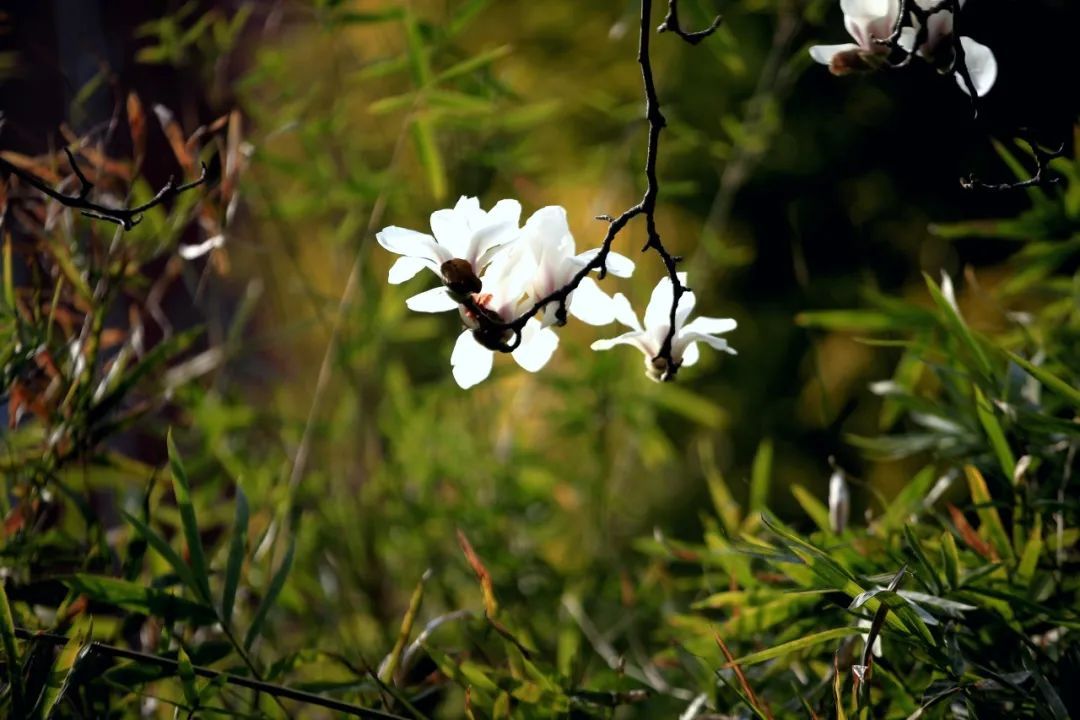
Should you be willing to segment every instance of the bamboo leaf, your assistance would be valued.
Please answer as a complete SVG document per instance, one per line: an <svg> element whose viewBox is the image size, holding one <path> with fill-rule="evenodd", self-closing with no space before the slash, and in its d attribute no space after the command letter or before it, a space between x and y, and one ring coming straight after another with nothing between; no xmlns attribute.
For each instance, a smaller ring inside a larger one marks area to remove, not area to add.
<svg viewBox="0 0 1080 720"><path fill-rule="evenodd" d="M995 415L993 406L989 400L977 386L974 389L977 416L985 432L992 449L1006 477L1013 479L1016 473L1016 460L1006 439L1005 434Z"/></svg>
<svg viewBox="0 0 1080 720"><path fill-rule="evenodd" d="M791 491L800 505L807 514L815 523L821 529L826 532L832 532L828 507L801 485L792 483L791 487Z"/></svg>
<svg viewBox="0 0 1080 720"><path fill-rule="evenodd" d="M977 468L968 464L964 469L968 482L970 494L980 520L981 529L984 529L1000 557L1010 562L1015 560L1013 549L997 509L994 505L984 478Z"/></svg>
<svg viewBox="0 0 1080 720"><path fill-rule="evenodd" d="M245 650L249 649L262 630L268 613L278 598L288 576L294 557L297 536L293 535L290 540L288 548L285 555L257 609L243 643Z"/></svg>
<svg viewBox="0 0 1080 720"><path fill-rule="evenodd" d="M171 546L167 540L140 519L121 509L120 512L123 518L146 540L148 545L166 560L183 583L198 596L200 592L199 586L194 577L190 567Z"/></svg>
<svg viewBox="0 0 1080 720"><path fill-rule="evenodd" d="M14 621L4 582L0 581L0 645L3 649L6 660L4 664L6 672L6 680L12 696L12 704L16 714L23 712L23 684L21 675L22 662L17 647Z"/></svg>
<svg viewBox="0 0 1080 720"><path fill-rule="evenodd" d="M741 665L750 665L774 659L779 657L834 640L862 633L860 629L852 627L841 627L815 633L754 653L747 655L728 663L728 666Z"/></svg>
<svg viewBox="0 0 1080 720"><path fill-rule="evenodd" d="M772 473L773 455L773 444L771 439L765 438L759 445L753 463L750 484L749 504L750 516L754 516L765 508L768 497L770 481Z"/></svg>
<svg viewBox="0 0 1080 720"><path fill-rule="evenodd" d="M227 627L231 624L234 610L236 594L241 574L246 550L249 519L249 510L246 496L241 488L237 484L235 501L236 505L234 521L226 569L224 586L222 594L221 606L223 622Z"/></svg>
<svg viewBox="0 0 1080 720"><path fill-rule="evenodd" d="M184 534L193 575L201 599L209 603L211 598L208 567L201 540L196 514L191 500L190 485L170 429L167 434L167 443L169 463L173 481L174 492L180 513L182 528Z"/></svg>
<svg viewBox="0 0 1080 720"><path fill-rule="evenodd" d="M1036 365L1014 353L1007 352L1008 357L1020 366L1045 386L1066 399L1080 409L1080 391L1044 368Z"/></svg>

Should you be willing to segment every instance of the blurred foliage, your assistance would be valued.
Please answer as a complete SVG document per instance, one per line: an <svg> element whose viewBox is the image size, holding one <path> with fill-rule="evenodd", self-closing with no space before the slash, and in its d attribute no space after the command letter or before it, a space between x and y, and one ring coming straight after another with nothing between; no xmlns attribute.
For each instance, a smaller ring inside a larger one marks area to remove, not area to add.
<svg viewBox="0 0 1080 720"><path fill-rule="evenodd" d="M646 381L635 353L590 353L590 329L568 326L554 363L534 377L500 362L492 379L466 394L448 379L456 319L407 313L403 299L420 288L387 286L390 258L372 240L383 225L423 228L429 213L462 195L566 206L583 249L603 236L593 216L631 205L641 193L645 126L634 49L637 3L319 2L184 4L134 30L139 63L174 66L203 82L222 119L198 128L122 95L132 156L107 156L96 136L64 138L94 167L97 191L136 202L154 192L140 173L150 125L187 176L204 159L217 176L213 189L186 194L127 233L61 209L11 181L4 193L2 363L8 430L3 437L2 700L9 716L463 717L1066 717L1079 711L1078 581L1077 410L1080 405L1080 161L1054 161L1061 185L981 199L955 188L960 168L1023 175L1027 160L1009 145L973 141L968 106L951 81L916 72L842 80L812 70L804 47L837 29L836 3L756 0L724 3L725 25L697 48L663 34L653 40L659 94L670 123L660 148L660 222L709 315L735 315L737 359L708 357L670 386ZM69 181L63 157L7 155L51 182ZM662 270L645 262L621 290L642 301ZM715 4L683 0L686 26L707 26ZM829 455L838 487L850 486L850 512L827 500ZM939 124L914 123L913 96L941 108ZM616 250L632 255L645 233L631 225Z"/></svg>

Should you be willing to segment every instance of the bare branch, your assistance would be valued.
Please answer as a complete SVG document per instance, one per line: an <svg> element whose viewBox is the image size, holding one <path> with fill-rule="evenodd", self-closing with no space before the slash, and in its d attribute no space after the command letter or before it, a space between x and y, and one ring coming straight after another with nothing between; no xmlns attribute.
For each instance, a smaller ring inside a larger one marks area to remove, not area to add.
<svg viewBox="0 0 1080 720"><path fill-rule="evenodd" d="M91 200L90 195L94 187L79 166L75 156L69 148L64 148L73 172L80 182L80 188L77 195L67 195L55 189L36 175L0 157L0 168L19 178L47 196L67 207L79 210L87 217L104 220L118 224L125 230L130 230L141 221L143 213L152 208L162 204L181 194L206 182L207 178L207 169L204 162L200 177L193 181L178 185L172 176L149 202L133 207L109 207Z"/></svg>
<svg viewBox="0 0 1080 720"><path fill-rule="evenodd" d="M1066 145L1064 141L1056 150L1047 150L1040 145L1031 132L1024 130L1018 139L1022 141L1030 147L1036 164L1035 174L1025 180L1009 183L988 183L978 180L973 174L960 180L961 186L967 190L1005 191L1035 187L1043 187L1059 183L1061 179L1059 176L1052 176L1047 173L1049 163L1053 160L1064 156Z"/></svg>
<svg viewBox="0 0 1080 720"><path fill-rule="evenodd" d="M681 28L678 13L678 0L668 0L668 10L662 23L658 26L657 31L661 33L668 31L672 32L691 45L696 45L716 31L724 19L721 15L717 15L710 26L700 31L686 31Z"/></svg>

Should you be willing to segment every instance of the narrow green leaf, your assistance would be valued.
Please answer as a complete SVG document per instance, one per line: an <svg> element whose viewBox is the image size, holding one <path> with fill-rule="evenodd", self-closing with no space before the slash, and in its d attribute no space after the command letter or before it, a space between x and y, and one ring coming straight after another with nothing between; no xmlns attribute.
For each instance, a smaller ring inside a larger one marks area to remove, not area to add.
<svg viewBox="0 0 1080 720"><path fill-rule="evenodd" d="M211 599L208 566L202 544L196 515L191 498L190 485L180 456L173 439L171 428L167 434L167 445L170 469L172 474L174 491L180 514L181 522L193 574L201 599L208 603Z"/></svg>
<svg viewBox="0 0 1080 720"><path fill-rule="evenodd" d="M828 507L801 485L793 483L791 486L791 491L800 505L807 514L815 523L821 529L826 532L831 532L831 525Z"/></svg>
<svg viewBox="0 0 1080 720"><path fill-rule="evenodd" d="M270 610L276 601L284 585L291 568L295 551L296 538L293 534L285 555L257 609L244 640L244 647L247 651L261 632L267 616Z"/></svg>
<svg viewBox="0 0 1080 720"><path fill-rule="evenodd" d="M728 665L750 665L777 658L782 656L837 639L847 637L852 635L861 634L862 630L851 627L841 627L815 633L754 653L745 656L734 661Z"/></svg>
<svg viewBox="0 0 1080 720"><path fill-rule="evenodd" d="M987 534L990 541L995 547L1002 559L1012 562L1015 558L1014 552L997 509L994 505L984 478L976 467L969 465L963 468L968 481L970 494L980 520L981 527Z"/></svg>
<svg viewBox="0 0 1080 720"><path fill-rule="evenodd" d="M171 623L180 620L200 626L212 625L217 619L213 609L205 605L140 584L115 578L80 573L63 580L64 584L76 592L85 595L94 601L131 611L161 618Z"/></svg>
<svg viewBox="0 0 1080 720"><path fill-rule="evenodd" d="M931 277L924 273L924 278L929 291L943 318L945 327L968 349L976 366L976 370L985 378L993 377L991 364L984 350L975 336L964 320Z"/></svg>
<svg viewBox="0 0 1080 720"><path fill-rule="evenodd" d="M976 405L976 413L991 446L1006 477L1011 480L1015 477L1016 460L1006 439L1005 434L995 414L993 406L990 401L976 385L974 389Z"/></svg>
<svg viewBox="0 0 1080 720"><path fill-rule="evenodd" d="M246 551L249 519L249 510L246 496L241 487L237 484L235 501L236 507L221 603L223 622L228 627L231 623L234 610L236 593L238 588Z"/></svg>
<svg viewBox="0 0 1080 720"><path fill-rule="evenodd" d="M148 545L166 560L183 583L198 596L201 591L194 577L190 567L162 536L140 519L121 509L120 512L123 518L147 541Z"/></svg>
<svg viewBox="0 0 1080 720"><path fill-rule="evenodd" d="M397 639L393 648L385 663L378 674L379 680L384 683L391 682L397 669L402 653L411 634L423 597L424 587L431 574L431 570L427 570L422 576L414 590L408 607L402 621Z"/></svg>
<svg viewBox="0 0 1080 720"><path fill-rule="evenodd" d="M768 497L770 481L772 473L773 455L773 444L771 439L765 438L759 445L753 463L750 483L749 504L750 515L754 515L760 512L765 508Z"/></svg>
<svg viewBox="0 0 1080 720"><path fill-rule="evenodd" d="M177 665L178 672L185 700L190 711L197 708L199 704L199 692L197 686L193 667L189 657L182 647L178 650Z"/></svg>
<svg viewBox="0 0 1080 720"><path fill-rule="evenodd" d="M960 564L957 546L954 537L948 530L942 533L941 542L941 551L946 579L951 590L959 588L959 572Z"/></svg>
<svg viewBox="0 0 1080 720"><path fill-rule="evenodd" d="M1021 555L1016 574L1016 580L1021 586L1030 588L1032 580L1045 544L1042 533L1042 517L1037 512L1034 516L1034 523Z"/></svg>
<svg viewBox="0 0 1080 720"><path fill-rule="evenodd" d="M1036 365L1014 353L1007 352L1008 357L1020 366L1045 386L1066 399L1080 409L1080 391L1044 368Z"/></svg>
<svg viewBox="0 0 1080 720"><path fill-rule="evenodd" d="M511 52L511 45L503 45L480 53L456 64L438 74L435 80L436 84L471 72L506 56Z"/></svg>
<svg viewBox="0 0 1080 720"><path fill-rule="evenodd" d="M6 680L12 696L12 702L16 715L23 712L23 686L21 674L22 663L17 647L14 621L4 582L0 581L0 639L6 660L4 664L6 672Z"/></svg>
<svg viewBox="0 0 1080 720"><path fill-rule="evenodd" d="M90 653L91 649L90 639L93 633L87 632L78 636L66 644L58 656L53 669L55 674L63 673L63 681L57 685L50 683L46 686L40 702L37 715L45 720L51 720L55 709L60 706L69 691L76 687L75 682L80 665Z"/></svg>

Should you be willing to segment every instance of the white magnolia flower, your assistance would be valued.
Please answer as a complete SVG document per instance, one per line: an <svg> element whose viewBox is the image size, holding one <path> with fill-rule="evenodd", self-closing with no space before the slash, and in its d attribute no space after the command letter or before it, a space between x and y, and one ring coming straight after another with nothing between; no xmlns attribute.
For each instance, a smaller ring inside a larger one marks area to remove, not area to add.
<svg viewBox="0 0 1080 720"><path fill-rule="evenodd" d="M558 206L548 206L536 211L525 223L520 240L513 248L513 254L517 256L517 262L532 263L533 273L527 290L534 304L568 284L599 252L599 248L575 255L576 245L569 228L565 209ZM585 277L566 301L566 309L570 314L591 325L605 325L615 320L615 310L612 299L589 277ZM609 252L606 259L607 272L618 277L629 277L634 269L634 262L619 253ZM543 328L558 323L558 302L549 302L537 316Z"/></svg>
<svg viewBox="0 0 1080 720"><path fill-rule="evenodd" d="M668 369L665 359L658 357L670 326L670 309L673 298L673 286L669 277L665 277L655 287L645 312L643 328L625 296L620 293L613 297L617 320L633 330L615 338L599 340L591 344L593 350L607 350L617 345L623 344L635 346L645 354L646 375L657 381L669 378L678 367L695 365L699 358L698 342L703 342L720 351L736 354L725 339L715 336L735 329L738 323L733 319L700 317L690 322L686 322L695 304L694 292L688 291L681 296L675 319L675 331L672 341L671 356L677 367ZM679 281L686 284L686 273L678 273Z"/></svg>
<svg viewBox="0 0 1080 720"><path fill-rule="evenodd" d="M834 74L841 75L864 69L872 69L883 62L890 51L886 46L873 42L891 37L899 10L900 0L841 0L841 8L845 17L845 27L856 43L814 46L810 48L811 57L819 63L827 65ZM997 77L997 63L992 51L969 37L961 36L960 42L964 52L967 69L978 96L984 96L992 87ZM925 41L917 50L919 56L933 60L944 40L953 34L953 14L947 10L928 16ZM913 18L916 26L904 28L900 40L901 46L910 51L916 40L919 22ZM914 0L920 9L927 10L937 5L937 0ZM958 72L955 77L962 90L967 94L968 88ZM958 5L962 8L965 0L959 0Z"/></svg>
<svg viewBox="0 0 1080 720"><path fill-rule="evenodd" d="M534 269L527 263L519 262L515 254L500 254L489 267L483 278L483 291L472 296L474 304L490 317L509 323L519 316L535 302L524 289ZM495 352L477 339L485 330L470 310L460 307L459 312L467 328L458 338L451 356L452 373L459 386L466 389L480 383L489 376L493 366ZM558 345L558 336L552 329L543 327L536 318L528 320L522 332L520 342L511 354L520 367L530 372L537 372L547 364ZM513 333L509 332L502 337L493 340L508 344L513 341Z"/></svg>
<svg viewBox="0 0 1080 720"><path fill-rule="evenodd" d="M401 256L390 269L388 280L390 284L400 284L412 278L424 268L428 268L451 287L441 286L412 297L406 302L410 309L422 312L441 312L455 309L459 303L451 296L451 288L465 293L479 289L477 278L502 247L514 240L519 232L520 204L514 200L501 200L489 211L481 210L478 199L462 196L453 209L438 210L430 216L432 235L394 226L388 227L376 234L379 245Z"/></svg>

